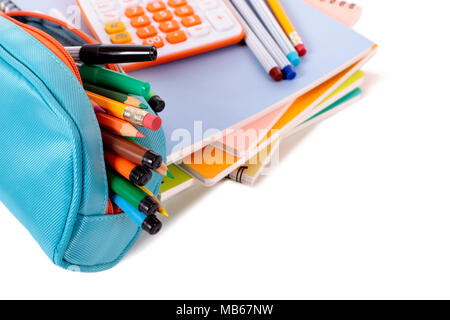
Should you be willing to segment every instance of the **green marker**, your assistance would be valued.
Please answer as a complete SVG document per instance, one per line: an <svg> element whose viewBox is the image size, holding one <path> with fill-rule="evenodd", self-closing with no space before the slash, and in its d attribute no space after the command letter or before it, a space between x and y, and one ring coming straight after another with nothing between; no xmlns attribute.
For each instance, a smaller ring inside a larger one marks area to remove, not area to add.
<svg viewBox="0 0 450 320"><path fill-rule="evenodd" d="M79 69L82 80L100 87L103 87L114 90L143 97L147 102L151 97L151 88L149 83L131 77L125 74L106 69L96 65L86 65L79 65Z"/></svg>
<svg viewBox="0 0 450 320"><path fill-rule="evenodd" d="M120 196L124 199L135 208L149 216L156 213L159 208L159 204L151 197L149 196L143 191L126 180L112 172L109 168L107 173L109 185L112 191Z"/></svg>
<svg viewBox="0 0 450 320"><path fill-rule="evenodd" d="M85 89L92 92L108 98L125 104L131 106L138 108L145 109L147 109L147 106L140 101L140 100L135 97L119 92L104 88L85 82L83 85Z"/></svg>
<svg viewBox="0 0 450 320"><path fill-rule="evenodd" d="M150 99L148 99L148 102L150 106L155 112L156 113L162 112L165 108L165 101L158 95L154 92L152 90L150 94Z"/></svg>

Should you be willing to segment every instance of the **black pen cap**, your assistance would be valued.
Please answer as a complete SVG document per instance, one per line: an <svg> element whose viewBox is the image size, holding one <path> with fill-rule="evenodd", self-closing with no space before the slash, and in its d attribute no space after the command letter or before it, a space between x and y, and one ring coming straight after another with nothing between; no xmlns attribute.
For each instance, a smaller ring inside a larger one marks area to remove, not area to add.
<svg viewBox="0 0 450 320"><path fill-rule="evenodd" d="M142 164L145 168L149 168L151 170L156 170L162 166L163 161L162 157L158 154L151 150L150 150L146 152L143 157Z"/></svg>
<svg viewBox="0 0 450 320"><path fill-rule="evenodd" d="M110 45L90 44L86 44L81 47L79 55L81 61L86 64L90 65L97 64L122 63L130 63L156 61L157 56L157 50L155 46L133 45Z"/></svg>
<svg viewBox="0 0 450 320"><path fill-rule="evenodd" d="M139 211L144 213L148 216L156 213L159 208L159 204L150 196L146 196L148 197L143 198L139 205Z"/></svg>
<svg viewBox="0 0 450 320"><path fill-rule="evenodd" d="M149 104L152 109L157 113L158 113L162 112L165 108L166 105L164 100L159 96L157 95L153 95L148 101Z"/></svg>
<svg viewBox="0 0 450 320"><path fill-rule="evenodd" d="M148 216L146 220L144 221L142 225L142 229L152 235L154 235L158 233L161 229L162 228L162 224L160 220L156 217L157 216L153 214L149 216Z"/></svg>
<svg viewBox="0 0 450 320"><path fill-rule="evenodd" d="M136 166L130 173L129 180L133 183L139 186L144 186L151 180L152 176L152 171L148 170L141 166Z"/></svg>

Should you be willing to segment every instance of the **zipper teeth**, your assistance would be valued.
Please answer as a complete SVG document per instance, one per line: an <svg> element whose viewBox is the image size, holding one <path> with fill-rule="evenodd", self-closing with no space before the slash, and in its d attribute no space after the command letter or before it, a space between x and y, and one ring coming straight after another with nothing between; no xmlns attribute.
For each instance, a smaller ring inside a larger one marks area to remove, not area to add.
<svg viewBox="0 0 450 320"><path fill-rule="evenodd" d="M22 27L27 28L39 34L53 43L66 58L68 63L72 66L72 70L78 79L82 82L81 77L79 74L78 68L73 58L61 44L52 37L46 33L39 29L20 22L14 19L13 17L19 14L13 14L11 15L6 15L5 18L7 18L18 25ZM98 43L92 39L88 36L84 34L76 34L88 43ZM24 16L37 17L45 20L46 19L45 15L37 14L38 13L32 14L33 13L23 12L27 14ZM105 67L116 72L120 72L120 69L114 64L108 64ZM63 27L67 27L58 21L56 21L49 19L50 21ZM78 32L82 33L81 31Z"/></svg>
<svg viewBox="0 0 450 320"><path fill-rule="evenodd" d="M81 84L82 82L81 77L78 69L75 62L67 50L57 41L46 33L34 27L18 22L22 28L27 29L38 34L43 37L51 43L63 54L66 59L66 62L68 62L73 72Z"/></svg>
<svg viewBox="0 0 450 320"><path fill-rule="evenodd" d="M74 60L61 44L49 35L39 29L20 22L15 19L5 15L2 16L24 29L39 35L48 41L65 57L66 61L62 62L67 62L71 70L74 74L80 83L82 83L81 77L77 67ZM49 49L52 50L47 44L40 42Z"/></svg>

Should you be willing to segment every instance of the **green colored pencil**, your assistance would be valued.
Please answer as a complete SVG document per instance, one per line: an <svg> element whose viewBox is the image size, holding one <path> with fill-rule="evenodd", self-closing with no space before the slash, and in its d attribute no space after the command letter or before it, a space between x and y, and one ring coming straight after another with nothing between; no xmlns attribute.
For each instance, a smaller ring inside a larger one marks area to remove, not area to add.
<svg viewBox="0 0 450 320"><path fill-rule="evenodd" d="M138 99L132 96L119 92L104 88L85 82L83 85L86 90L90 91L108 98L112 99L130 106L137 107L135 108L147 109L147 106L144 104Z"/></svg>

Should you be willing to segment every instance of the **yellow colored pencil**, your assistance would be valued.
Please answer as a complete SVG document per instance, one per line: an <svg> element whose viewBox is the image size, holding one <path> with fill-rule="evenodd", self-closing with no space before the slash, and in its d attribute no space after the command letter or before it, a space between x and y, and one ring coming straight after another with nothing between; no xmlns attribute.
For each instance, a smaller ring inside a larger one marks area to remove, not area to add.
<svg viewBox="0 0 450 320"><path fill-rule="evenodd" d="M161 118L158 117L144 110L135 107L129 106L123 103L117 101L92 92L86 91L89 98L101 107L106 110L109 114L113 116L130 122L137 125L142 126L154 131L158 130L161 126L162 122Z"/></svg>
<svg viewBox="0 0 450 320"><path fill-rule="evenodd" d="M279 1L280 0L267 0L267 2L271 8L274 14L278 20L285 33L287 34L291 42L295 48L300 57L304 56L307 52L303 41L298 33L295 29L292 23L284 9Z"/></svg>

